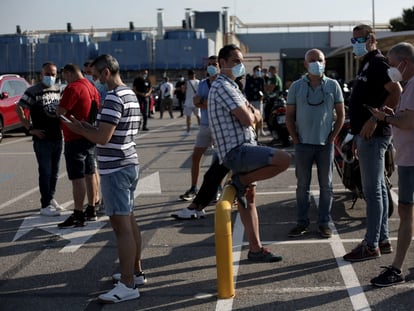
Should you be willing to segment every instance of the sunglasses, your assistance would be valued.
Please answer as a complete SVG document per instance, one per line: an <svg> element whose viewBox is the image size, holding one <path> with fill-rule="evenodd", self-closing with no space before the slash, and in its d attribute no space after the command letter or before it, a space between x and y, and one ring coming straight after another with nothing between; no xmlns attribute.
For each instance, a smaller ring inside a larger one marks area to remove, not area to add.
<svg viewBox="0 0 414 311"><path fill-rule="evenodd" d="M365 37L351 38L350 40L352 44L361 43L365 43L370 37L369 35Z"/></svg>

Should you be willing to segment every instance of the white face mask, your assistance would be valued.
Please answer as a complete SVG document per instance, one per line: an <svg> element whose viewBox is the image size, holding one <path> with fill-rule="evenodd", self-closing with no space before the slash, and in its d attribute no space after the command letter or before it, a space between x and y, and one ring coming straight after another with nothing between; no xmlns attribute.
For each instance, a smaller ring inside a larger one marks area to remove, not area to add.
<svg viewBox="0 0 414 311"><path fill-rule="evenodd" d="M405 72L406 68L406 66L404 69L402 74L399 70L400 69L398 69L401 63L402 62L400 62L397 67L390 67L387 71L388 75L392 82L399 82L403 80L403 73Z"/></svg>

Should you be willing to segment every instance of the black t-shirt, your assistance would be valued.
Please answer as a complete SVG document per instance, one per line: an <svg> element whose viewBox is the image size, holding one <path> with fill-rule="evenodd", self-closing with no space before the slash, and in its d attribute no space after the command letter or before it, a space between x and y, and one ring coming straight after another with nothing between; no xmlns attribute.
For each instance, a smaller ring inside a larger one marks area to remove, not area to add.
<svg viewBox="0 0 414 311"><path fill-rule="evenodd" d="M133 85L139 93L147 93L150 91L151 87L151 83L148 79L141 76L134 79L136 80L133 81ZM144 99L145 97L144 98L139 95L137 95L138 97L138 99Z"/></svg>
<svg viewBox="0 0 414 311"><path fill-rule="evenodd" d="M256 101L260 100L263 95L265 82L263 78L259 77L248 76L246 79L245 90L245 94L248 100L251 101ZM262 92L262 94L259 93Z"/></svg>
<svg viewBox="0 0 414 311"><path fill-rule="evenodd" d="M372 115L367 108L363 106L364 104L375 108L379 108L383 105L388 93L384 86L387 83L391 81L387 73L389 66L386 59L379 50L374 50L365 55L362 61L357 75L352 85L352 90L350 98L349 115L350 119L351 131L354 135L359 134L364 124ZM389 125L384 122L379 121L373 135L376 136L391 136L391 129Z"/></svg>
<svg viewBox="0 0 414 311"><path fill-rule="evenodd" d="M185 100L185 92L183 92L181 88L185 85L185 81L177 81L175 87L175 94L177 98L181 100Z"/></svg>
<svg viewBox="0 0 414 311"><path fill-rule="evenodd" d="M49 88L41 83L35 85L28 88L18 103L21 107L29 109L31 121L34 129L39 129L44 131L46 139L51 140L62 140L62 136L60 119L56 115L56 107L58 106L60 98L60 89L57 85ZM35 135L32 139L38 139Z"/></svg>

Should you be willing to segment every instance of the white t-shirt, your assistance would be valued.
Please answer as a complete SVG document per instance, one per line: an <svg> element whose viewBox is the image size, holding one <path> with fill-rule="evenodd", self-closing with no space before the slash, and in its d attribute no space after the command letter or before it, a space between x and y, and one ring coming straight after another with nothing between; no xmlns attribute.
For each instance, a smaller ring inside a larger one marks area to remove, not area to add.
<svg viewBox="0 0 414 311"><path fill-rule="evenodd" d="M193 98L196 94L197 88L198 90L198 85L200 81L197 79L193 79L195 80L187 80L186 85L186 97L185 101L184 106L189 107L195 107L193 103Z"/></svg>
<svg viewBox="0 0 414 311"><path fill-rule="evenodd" d="M414 166L414 129L401 129L393 125L392 130L393 134L393 138L396 150L396 161L397 165L402 166ZM397 106L395 114L397 117L403 110L414 110L414 77L412 77L407 83L401 96L399 105Z"/></svg>

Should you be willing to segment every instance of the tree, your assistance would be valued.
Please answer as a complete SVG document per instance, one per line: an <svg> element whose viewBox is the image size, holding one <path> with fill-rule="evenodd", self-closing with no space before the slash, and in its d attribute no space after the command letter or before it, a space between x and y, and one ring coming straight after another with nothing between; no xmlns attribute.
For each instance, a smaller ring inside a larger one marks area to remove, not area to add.
<svg viewBox="0 0 414 311"><path fill-rule="evenodd" d="M414 5L413 8L409 9L403 9L403 12L402 17L396 18L390 20L390 25L389 27L392 32L402 31L407 30L414 30Z"/></svg>

